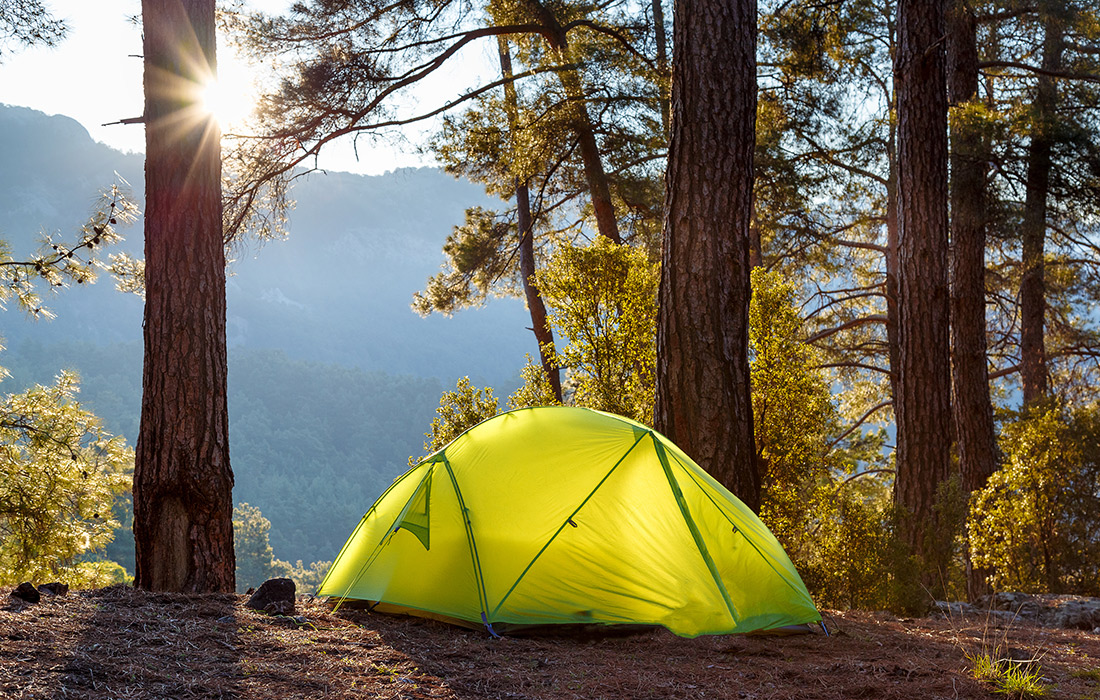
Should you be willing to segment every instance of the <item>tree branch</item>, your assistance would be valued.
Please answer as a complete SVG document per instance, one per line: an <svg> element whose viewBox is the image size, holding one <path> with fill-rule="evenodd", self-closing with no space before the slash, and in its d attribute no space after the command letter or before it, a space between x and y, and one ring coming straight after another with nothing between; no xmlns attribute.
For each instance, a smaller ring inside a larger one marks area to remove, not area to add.
<svg viewBox="0 0 1100 700"><path fill-rule="evenodd" d="M885 315L873 315L864 317L853 319L838 326L820 331L811 336L804 341L809 344L846 330L871 323L878 323L885 324L889 321Z"/></svg>
<svg viewBox="0 0 1100 700"><path fill-rule="evenodd" d="M1048 70L1043 68L1020 62L1012 61L985 61L978 64L979 71L990 68L1009 68L1026 71L1040 75L1044 75L1050 77L1100 83L1100 74Z"/></svg>
<svg viewBox="0 0 1100 700"><path fill-rule="evenodd" d="M875 413L883 408L892 406L893 401L884 401L872 407L851 426L829 444L827 448L827 452L831 452L840 442L857 429L871 417Z"/></svg>

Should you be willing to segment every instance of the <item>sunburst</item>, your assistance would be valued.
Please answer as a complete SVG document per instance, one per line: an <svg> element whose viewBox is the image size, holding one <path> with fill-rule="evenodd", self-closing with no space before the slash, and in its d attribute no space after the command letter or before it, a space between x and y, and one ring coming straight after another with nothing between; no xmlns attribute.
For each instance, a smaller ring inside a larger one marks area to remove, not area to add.
<svg viewBox="0 0 1100 700"><path fill-rule="evenodd" d="M223 132L229 132L243 124L254 111L259 91L252 68L241 58L230 50L219 50L217 78L207 81L200 89L199 101L202 109L214 116Z"/></svg>

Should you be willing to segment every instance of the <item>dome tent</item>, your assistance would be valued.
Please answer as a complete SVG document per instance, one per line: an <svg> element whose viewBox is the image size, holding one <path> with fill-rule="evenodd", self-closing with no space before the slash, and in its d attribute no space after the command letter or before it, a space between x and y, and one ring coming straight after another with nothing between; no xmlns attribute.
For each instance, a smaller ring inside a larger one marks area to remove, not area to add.
<svg viewBox="0 0 1100 700"><path fill-rule="evenodd" d="M660 625L683 637L763 630L818 621L821 617L796 570L773 535L750 510L662 435L634 421L594 410L559 406L522 409L498 415L473 427L402 475L369 509L341 551L319 589L319 595L372 602L374 608L487 627L493 633L519 627L561 624Z"/></svg>

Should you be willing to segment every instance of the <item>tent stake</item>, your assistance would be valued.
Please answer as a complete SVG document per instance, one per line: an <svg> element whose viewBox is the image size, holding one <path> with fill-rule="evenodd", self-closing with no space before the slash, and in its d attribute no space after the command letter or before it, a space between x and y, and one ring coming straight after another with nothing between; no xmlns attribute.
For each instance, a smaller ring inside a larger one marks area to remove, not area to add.
<svg viewBox="0 0 1100 700"><path fill-rule="evenodd" d="M481 616L484 624L487 629L492 637L498 639L502 638L492 627L490 622L488 622L486 614L483 612Z"/></svg>

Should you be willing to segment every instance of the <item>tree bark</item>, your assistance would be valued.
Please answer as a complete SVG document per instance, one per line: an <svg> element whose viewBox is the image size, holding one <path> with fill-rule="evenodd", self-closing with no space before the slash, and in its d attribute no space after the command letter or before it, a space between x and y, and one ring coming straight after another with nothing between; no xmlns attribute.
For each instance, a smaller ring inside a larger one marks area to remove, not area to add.
<svg viewBox="0 0 1100 700"><path fill-rule="evenodd" d="M748 309L750 294L749 231L752 201L756 103L755 57L756 0L677 0L674 10L672 98L672 132L666 180L666 209L657 339L657 385L654 425L754 510L759 507L760 479L755 457L748 354Z"/></svg>
<svg viewBox="0 0 1100 700"><path fill-rule="evenodd" d="M233 592L235 571L232 524L232 473L229 460L226 388L225 263L222 237L219 129L211 116L201 110L199 87L212 78L215 68L214 0L143 0L146 119L146 203L145 220L146 298L144 330L145 351L142 406L134 480L135 585L146 589L193 592Z"/></svg>
<svg viewBox="0 0 1100 700"><path fill-rule="evenodd" d="M1044 340L1045 330L1045 280L1044 257L1048 197L1058 96L1055 79L1050 74L1040 74L1037 80L1037 91L1033 106L1033 123L1028 155L1028 163L1025 187L1025 204L1022 225L1022 272L1020 292L1020 366L1023 400L1025 408L1048 394L1048 371ZM1044 27L1042 67L1044 71L1056 72L1061 69L1064 46L1064 30L1059 20L1048 9L1039 13Z"/></svg>
<svg viewBox="0 0 1100 700"><path fill-rule="evenodd" d="M887 191L886 210L886 245L884 266L885 272L886 328L890 393L894 400L898 394L898 376L900 368L900 355L898 289L899 246L898 225L898 179L896 129L896 106L891 111L894 115L887 142L888 170L886 187Z"/></svg>
<svg viewBox="0 0 1100 700"><path fill-rule="evenodd" d="M517 208L517 222L520 240L520 271L526 300L532 322L532 329L539 347L540 361L557 402L562 403L562 389L559 369L556 365L553 332L547 320L546 308L540 292L534 281L536 271L533 240L533 220L531 212L529 188L527 182L515 177ZM505 102L514 149L514 135L518 126L518 99L514 83L509 81L514 77L507 38L502 35L498 37L498 50L502 76L507 81L504 86Z"/></svg>
<svg viewBox="0 0 1100 700"><path fill-rule="evenodd" d="M654 27L654 37L656 48L656 64L658 72L659 83L658 92L664 141L667 143L670 137L671 106L670 101L670 90L668 82L668 68L667 39L663 6L663 0L652 0L651 4Z"/></svg>
<svg viewBox="0 0 1100 700"><path fill-rule="evenodd" d="M943 45L945 11L941 0L900 0L898 7L898 42L894 71L898 108L898 304L899 364L896 381L897 471L894 497L903 514L901 535L912 553L922 558L922 583L933 590L941 581L949 550L943 542L952 539L939 522L934 508L938 485L948 477L950 458L950 396L947 174L947 109Z"/></svg>
<svg viewBox="0 0 1100 700"><path fill-rule="evenodd" d="M989 141L972 119L959 114L951 125L950 182L952 257L952 369L956 449L963 492L968 495L984 487L996 466L995 433L988 375L985 303L985 260L988 162L991 156ZM975 18L968 0L954 0L947 14L948 90L950 103L961 109L979 102L979 81ZM989 591L986 581L989 572L974 568L967 549L965 553L968 596L972 601Z"/></svg>
<svg viewBox="0 0 1100 700"><path fill-rule="evenodd" d="M566 32L554 14L539 0L526 0L537 20L543 27L542 35L555 55L558 66L557 74L570 105L572 126L578 143L597 226L598 233L617 243L621 243L615 208L610 193L609 182L596 139L592 120L587 107L587 100L580 72L576 67Z"/></svg>

